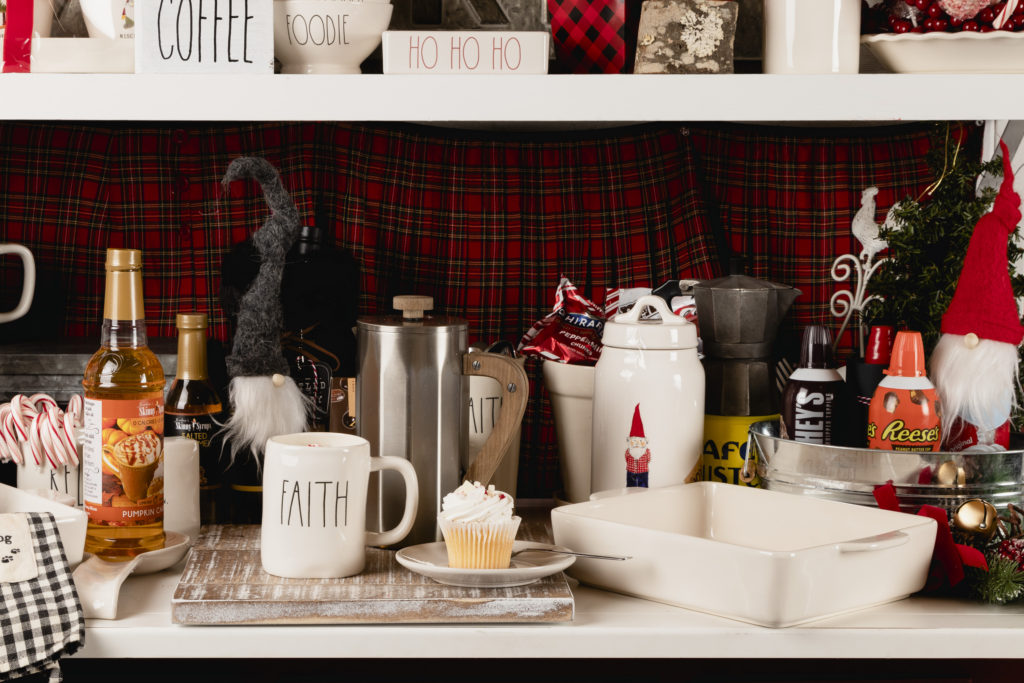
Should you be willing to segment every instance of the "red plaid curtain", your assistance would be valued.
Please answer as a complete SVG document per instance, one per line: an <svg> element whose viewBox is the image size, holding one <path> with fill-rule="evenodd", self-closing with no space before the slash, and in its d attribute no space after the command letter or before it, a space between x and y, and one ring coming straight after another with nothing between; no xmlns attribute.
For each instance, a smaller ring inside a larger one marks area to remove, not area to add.
<svg viewBox="0 0 1024 683"><path fill-rule="evenodd" d="M517 338L551 307L555 285L563 274L598 301L605 287L655 285L677 277L711 278L720 274L716 240L707 218L719 218L733 249L749 259L752 274L803 288L794 319L800 325L827 318L828 268L835 255L856 249L848 228L864 186L878 185L880 218L893 200L917 192L930 181L923 160L929 125L860 131L759 129L742 126L682 127L670 124L584 133L480 134L408 126L325 123L145 126L0 123L0 240L24 243L34 251L49 308L33 312L52 322L52 335L98 338L102 302L104 250L113 246L143 248L147 318L152 336L174 336L174 314L185 309L210 313L212 336L228 343L231 332L217 300L223 256L266 220L267 208L255 183L236 184L227 198L218 183L230 160L239 155L262 155L279 168L304 220L331 226L338 245L350 249L361 267L360 313L388 311L394 293L432 294L438 311L468 318L473 343ZM548 496L559 487L553 426L538 367L531 362L531 401L523 433L519 496ZM10 259L0 262L0 307L12 305L17 268ZM0 341L9 340L16 323L0 329Z"/></svg>

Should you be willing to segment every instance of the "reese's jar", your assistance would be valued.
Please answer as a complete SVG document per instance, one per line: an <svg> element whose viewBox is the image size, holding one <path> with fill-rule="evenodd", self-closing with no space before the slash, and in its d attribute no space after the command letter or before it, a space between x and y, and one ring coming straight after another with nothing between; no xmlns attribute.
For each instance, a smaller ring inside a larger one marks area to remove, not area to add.
<svg viewBox="0 0 1024 683"><path fill-rule="evenodd" d="M867 434L869 448L884 450L926 452L939 450L941 439L941 408L935 388L926 375L923 342L919 332L902 331L897 333L889 367L885 372L886 376L877 386L869 407Z"/></svg>

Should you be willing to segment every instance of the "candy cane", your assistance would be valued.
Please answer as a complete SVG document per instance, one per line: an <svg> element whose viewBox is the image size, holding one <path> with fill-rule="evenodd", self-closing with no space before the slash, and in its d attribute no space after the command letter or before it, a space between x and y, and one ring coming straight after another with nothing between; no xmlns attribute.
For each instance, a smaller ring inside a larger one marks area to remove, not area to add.
<svg viewBox="0 0 1024 683"><path fill-rule="evenodd" d="M29 441L28 424L35 412L33 407L24 405L25 397L20 394L13 396L10 403L11 411L14 419L13 424L19 438L23 442ZM32 414L27 414L30 410Z"/></svg>
<svg viewBox="0 0 1024 683"><path fill-rule="evenodd" d="M49 421L46 413L40 413L40 418L35 424L35 428L38 432L39 440L43 447L48 460L56 470L60 464L66 464L66 455L62 444L55 437L55 433L50 428Z"/></svg>
<svg viewBox="0 0 1024 683"><path fill-rule="evenodd" d="M71 413L74 417L74 422L81 426L83 414L83 397L79 394L75 394L71 398L66 409L66 413Z"/></svg>
<svg viewBox="0 0 1024 683"><path fill-rule="evenodd" d="M16 463L20 465L24 463L24 459L20 443L17 439L13 424L14 420L9 404L4 404L0 409L0 415L2 415L2 424L0 424L0 438L4 441L7 451Z"/></svg>
<svg viewBox="0 0 1024 683"><path fill-rule="evenodd" d="M1008 0L1006 4L993 21L993 27L998 30L1002 28L1011 17L1019 4L1019 0Z"/></svg>
<svg viewBox="0 0 1024 683"><path fill-rule="evenodd" d="M28 446L30 454L35 462L36 465L42 465L43 463L44 450L39 440L39 435L37 431L30 426L28 433L28 438L25 442ZM33 421L39 416L37 414Z"/></svg>
<svg viewBox="0 0 1024 683"><path fill-rule="evenodd" d="M53 444L58 459L62 464L67 465L73 460L72 452L74 448L70 440L68 440L65 434L63 425L64 421L64 413L55 406L48 406L46 414L46 423L44 428L47 433L50 440Z"/></svg>
<svg viewBox="0 0 1024 683"><path fill-rule="evenodd" d="M42 421L46 419L44 413L37 413L32 419L30 426L29 437L30 444L39 449L39 451L46 459L55 470L58 465L56 455L51 444L47 442L44 434L40 427ZM41 463L41 457L37 461Z"/></svg>
<svg viewBox="0 0 1024 683"><path fill-rule="evenodd" d="M9 414L10 408L8 404L2 404L0 407L0 462L8 462L12 460L17 461L17 457L8 443L7 436L4 432L3 425L5 417ZM17 449L20 454L20 448ZM17 442L14 442L16 447Z"/></svg>
<svg viewBox="0 0 1024 683"><path fill-rule="evenodd" d="M38 412L42 412L52 406L52 407L57 408L57 403L53 398L46 394L42 393L38 393L31 396L27 399L29 403L33 405Z"/></svg>
<svg viewBox="0 0 1024 683"><path fill-rule="evenodd" d="M78 450L76 445L76 441L74 433L76 417L72 412L66 412L63 417L62 428L63 436L70 448L69 452L73 466L77 467L79 464Z"/></svg>

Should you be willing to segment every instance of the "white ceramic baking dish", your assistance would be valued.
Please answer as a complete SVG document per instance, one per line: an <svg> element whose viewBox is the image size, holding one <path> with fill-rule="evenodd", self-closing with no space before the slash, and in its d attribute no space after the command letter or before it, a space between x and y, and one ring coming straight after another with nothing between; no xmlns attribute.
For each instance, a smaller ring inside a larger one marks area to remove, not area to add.
<svg viewBox="0 0 1024 683"><path fill-rule="evenodd" d="M0 483L0 513L29 512L51 512L54 516L67 561L72 569L82 561L87 527L87 515L84 510L59 502L48 496L47 492L39 492L19 489Z"/></svg>
<svg viewBox="0 0 1024 683"><path fill-rule="evenodd" d="M784 627L900 599L923 588L926 580L936 533L935 520L919 516L727 484L704 482L654 489L634 495L622 495L555 508L552 512L554 543L585 553L632 556L630 560L617 562L579 558L568 573L585 584L765 626Z"/></svg>

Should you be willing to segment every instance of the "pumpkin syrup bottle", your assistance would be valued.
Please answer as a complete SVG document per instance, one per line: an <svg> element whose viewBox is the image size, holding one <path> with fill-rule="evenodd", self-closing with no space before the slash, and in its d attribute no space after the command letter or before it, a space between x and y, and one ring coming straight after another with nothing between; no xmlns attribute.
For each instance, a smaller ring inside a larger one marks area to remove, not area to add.
<svg viewBox="0 0 1024 683"><path fill-rule="evenodd" d="M127 560L142 552L163 547L163 489L164 373L157 356L147 347L142 288L142 258L140 250L108 249L106 259L106 287L100 348L87 363L83 382L84 392L83 499L89 519L85 550L108 560Z"/></svg>

